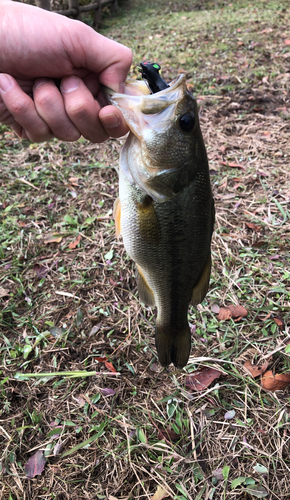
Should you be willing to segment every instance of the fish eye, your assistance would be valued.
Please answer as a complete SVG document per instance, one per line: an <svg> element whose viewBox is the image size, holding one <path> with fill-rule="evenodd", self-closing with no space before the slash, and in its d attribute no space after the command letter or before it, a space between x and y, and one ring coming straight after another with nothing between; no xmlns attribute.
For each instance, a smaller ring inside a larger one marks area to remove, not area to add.
<svg viewBox="0 0 290 500"><path fill-rule="evenodd" d="M191 132L193 129L195 125L195 117L191 113L187 113L180 117L179 121L179 125L182 131L187 132Z"/></svg>

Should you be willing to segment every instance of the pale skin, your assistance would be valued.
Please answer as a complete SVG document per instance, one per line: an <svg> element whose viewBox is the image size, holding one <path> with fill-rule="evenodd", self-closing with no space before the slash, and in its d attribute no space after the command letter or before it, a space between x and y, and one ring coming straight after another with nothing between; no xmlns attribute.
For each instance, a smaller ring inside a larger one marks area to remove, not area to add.
<svg viewBox="0 0 290 500"><path fill-rule="evenodd" d="M131 51L126 47L102 36L83 23L29 5L7 0L0 0L0 123L9 125L20 138L27 138L34 142L40 142L55 138L65 141L75 141L82 136L94 143L103 141L110 137L119 137L127 133L128 128L120 111L115 107L106 104L100 89L101 84L121 92L132 61Z"/></svg>

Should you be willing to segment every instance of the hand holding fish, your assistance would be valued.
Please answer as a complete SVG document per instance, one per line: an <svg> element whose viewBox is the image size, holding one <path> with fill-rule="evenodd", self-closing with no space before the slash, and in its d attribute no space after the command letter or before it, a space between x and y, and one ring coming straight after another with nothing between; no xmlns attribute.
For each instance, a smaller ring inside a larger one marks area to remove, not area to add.
<svg viewBox="0 0 290 500"><path fill-rule="evenodd" d="M55 137L67 141L77 140L81 135L93 142L102 142L110 136L119 137L127 132L128 128L121 112L113 106L105 106L100 93L100 85L103 84L121 92L131 63L131 51L126 47L102 36L83 23L25 4L8 0L0 0L0 123L11 126L18 136L39 142Z"/></svg>
<svg viewBox="0 0 290 500"><path fill-rule="evenodd" d="M121 110L131 131L121 153L119 175L119 195L114 211L117 234L122 234L126 250L137 266L137 280L140 299L149 306L157 305L156 346L160 362L164 367L173 362L175 366L181 368L187 363L191 346L191 337L187 316L190 302L195 305L201 302L207 293L211 268L211 253L210 249L214 220L214 204L211 190L207 157L199 123L196 101L186 88L185 76L181 75L168 86L161 83L159 77L154 78L153 68L141 67L148 83L128 79L123 94L109 92L111 102Z"/></svg>

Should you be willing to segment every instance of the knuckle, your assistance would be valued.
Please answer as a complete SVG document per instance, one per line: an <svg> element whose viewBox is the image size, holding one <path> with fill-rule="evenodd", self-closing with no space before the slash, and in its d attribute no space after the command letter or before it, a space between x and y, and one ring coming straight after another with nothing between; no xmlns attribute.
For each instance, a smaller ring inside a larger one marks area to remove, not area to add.
<svg viewBox="0 0 290 500"><path fill-rule="evenodd" d="M74 119L83 119L87 116L88 112L88 107L87 103L84 99L78 98L79 99L75 99L67 104L66 108L68 116L73 118Z"/></svg>

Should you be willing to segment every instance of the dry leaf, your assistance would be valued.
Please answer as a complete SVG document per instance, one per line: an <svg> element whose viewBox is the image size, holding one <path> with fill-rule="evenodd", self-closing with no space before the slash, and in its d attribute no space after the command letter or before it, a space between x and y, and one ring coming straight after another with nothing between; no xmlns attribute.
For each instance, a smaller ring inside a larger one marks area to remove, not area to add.
<svg viewBox="0 0 290 500"><path fill-rule="evenodd" d="M46 266L39 264L35 264L33 267L34 272L36 273L37 277L41 279L46 277L47 273L48 275L49 270Z"/></svg>
<svg viewBox="0 0 290 500"><path fill-rule="evenodd" d="M249 228L254 230L255 231L259 231L261 230L261 226L258 226L254 223L247 223L246 221L246 226Z"/></svg>
<svg viewBox="0 0 290 500"><path fill-rule="evenodd" d="M247 310L242 306L238 305L229 305L231 306L221 307L219 313L217 317L218 320L227 320L231 318L238 320L244 317L248 314Z"/></svg>
<svg viewBox="0 0 290 500"><path fill-rule="evenodd" d="M277 390L284 390L290 383L290 372L287 372L282 374L278 374L274 375L272 371L273 370L269 370L264 373L261 380L261 384L263 388L269 391L273 392Z"/></svg>
<svg viewBox="0 0 290 500"><path fill-rule="evenodd" d="M9 295L9 290L3 289L5 288L0 288L0 298L4 297Z"/></svg>
<svg viewBox="0 0 290 500"><path fill-rule="evenodd" d="M81 235L78 235L75 240L70 243L69 246L70 249L75 249L79 244L82 238Z"/></svg>
<svg viewBox="0 0 290 500"><path fill-rule="evenodd" d="M69 183L70 182L72 186L76 186L79 187L78 180L80 178L76 177L70 177L69 179Z"/></svg>
<svg viewBox="0 0 290 500"><path fill-rule="evenodd" d="M43 451L39 450L32 456L31 456L27 463L25 465L25 469L26 477L31 478L36 477L34 476L39 475L43 472L46 460L44 456Z"/></svg>
<svg viewBox="0 0 290 500"><path fill-rule="evenodd" d="M202 391L206 389L215 379L220 377L222 373L219 371L210 367L205 367L200 370L195 371L186 377L185 385L193 391Z"/></svg>
<svg viewBox="0 0 290 500"><path fill-rule="evenodd" d="M169 428L167 429L158 429L158 439L163 440L161 439L166 439L167 441L174 442L180 440L180 437L173 429Z"/></svg>
<svg viewBox="0 0 290 500"><path fill-rule="evenodd" d="M216 313L217 314L218 314L220 310L220 306L217 304L215 303L211 305L211 308L212 312Z"/></svg>
<svg viewBox="0 0 290 500"><path fill-rule="evenodd" d="M169 496L168 492L165 489L158 485L155 493L151 499L152 500L162 500L164 498Z"/></svg>
<svg viewBox="0 0 290 500"><path fill-rule="evenodd" d="M258 376L263 374L266 370L269 364L269 362L267 361L262 365L256 365L252 364L249 360L245 362L243 366L244 367L246 371L250 372L250 373L254 378Z"/></svg>
<svg viewBox="0 0 290 500"><path fill-rule="evenodd" d="M280 317L282 316L276 316L274 317L273 318L273 319L281 331L283 331L285 328L284 320Z"/></svg>
<svg viewBox="0 0 290 500"><path fill-rule="evenodd" d="M55 243L60 243L62 240L62 236L53 235L46 237L46 239L44 241L45 246L46 244Z"/></svg>
<svg viewBox="0 0 290 500"><path fill-rule="evenodd" d="M220 320L227 320L231 318L232 316L232 315L229 309L224 307L221 307L218 314L217 319Z"/></svg>

